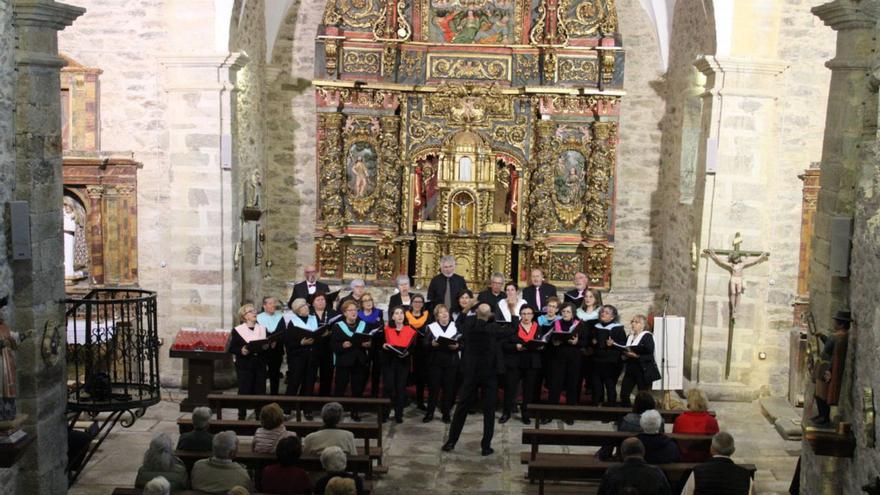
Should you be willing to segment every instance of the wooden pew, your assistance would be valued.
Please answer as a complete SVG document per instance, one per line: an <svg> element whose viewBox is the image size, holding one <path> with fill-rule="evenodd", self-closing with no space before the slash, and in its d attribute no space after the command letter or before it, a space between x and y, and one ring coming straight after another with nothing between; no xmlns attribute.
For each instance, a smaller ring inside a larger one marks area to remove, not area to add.
<svg viewBox="0 0 880 495"><path fill-rule="evenodd" d="M249 446L245 447L241 446L234 460L253 470L259 475L263 467L277 462L274 454L253 453L249 450ZM367 480L371 480L373 476L373 463L371 458L363 454L359 449L358 455L347 456L347 470L359 474L363 474ZM175 450L174 455L180 458L186 466L189 472L196 461L211 457L212 453L208 451L197 451ZM308 472L323 471L319 456L311 456L303 455L296 464Z"/></svg>
<svg viewBox="0 0 880 495"><path fill-rule="evenodd" d="M567 454L543 454L541 458L529 463L528 476L530 480L538 479L539 487L538 495L544 495L545 480L597 481L601 479L608 468L621 464L614 462L603 462L592 456L582 456ZM684 479L698 463L671 463L657 465L666 475L673 489L683 483ZM747 469L754 475L756 468L754 464L737 464Z"/></svg>
<svg viewBox="0 0 880 495"><path fill-rule="evenodd" d="M610 431L564 430L550 429L539 429L523 429L522 434L522 443L530 446L530 451L521 453L521 463L527 464L549 454L539 454L539 445L590 446L599 447L609 445L618 446L627 438L638 435L632 432ZM666 434L678 443L680 447L684 445L690 450L702 450L709 451L713 435L702 435L676 434ZM559 454L570 456L581 456L590 454Z"/></svg>
<svg viewBox="0 0 880 495"><path fill-rule="evenodd" d="M339 429L352 432L355 438L363 440L363 453L379 461L380 467L382 458L381 435L381 431L374 423L353 423L347 422L338 424ZM233 431L239 436L253 436L260 425L260 421L250 420L211 420L208 429L212 433L218 433L222 431ZM319 422L301 422L289 421L284 424L286 429L295 433L301 438L322 428L323 424ZM177 422L180 434L185 433L193 430L192 418L180 418ZM371 440L377 440L377 446L371 445Z"/></svg>
<svg viewBox="0 0 880 495"><path fill-rule="evenodd" d="M540 421L545 418L567 420L614 422L621 420L627 414L633 411L627 407L579 406L540 404L530 404L528 408L529 413L536 420L536 428L540 428ZM671 425L684 410L657 410L663 418L664 422ZM710 411L711 416L716 414Z"/></svg>
<svg viewBox="0 0 880 495"><path fill-rule="evenodd" d="M222 408L235 409L256 409L273 402L279 404L283 410L295 412L296 421L302 421L302 410L318 411L328 402L337 402L341 404L346 412L371 412L377 414L377 422L381 423L381 419L385 412L390 410L390 399L384 398L361 398L305 396L270 395L209 394L207 398L209 406L217 416L218 419L222 419Z"/></svg>

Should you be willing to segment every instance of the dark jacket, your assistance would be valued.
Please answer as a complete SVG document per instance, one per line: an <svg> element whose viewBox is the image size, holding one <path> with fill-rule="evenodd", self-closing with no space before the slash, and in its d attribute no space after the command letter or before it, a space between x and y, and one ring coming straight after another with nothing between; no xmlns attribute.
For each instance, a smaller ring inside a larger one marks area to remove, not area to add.
<svg viewBox="0 0 880 495"><path fill-rule="evenodd" d="M390 297L387 310L388 310L388 320L391 321L391 316L390 312L397 306L403 306L405 310L411 309L411 305L403 305L400 293L396 293ZM420 295L421 294L410 292L410 302L413 297Z"/></svg>
<svg viewBox="0 0 880 495"><path fill-rule="evenodd" d="M496 295L492 294L491 288L487 288L480 292L477 297L479 303L485 303L489 305L495 311L498 306L499 301L503 300L506 297L503 291Z"/></svg>
<svg viewBox="0 0 880 495"><path fill-rule="evenodd" d="M333 329L330 337L331 341L331 347L335 355L335 366L340 367L346 367L363 366L368 363L367 349L363 347L346 334L339 325L346 325L350 332L354 333L360 323L360 319L352 326L348 326L343 319L340 321L333 325ZM347 341L352 341L352 346L348 348L343 348L343 343ZM365 324L364 332L367 332Z"/></svg>
<svg viewBox="0 0 880 495"><path fill-rule="evenodd" d="M645 330L644 334L637 345L629 348L639 356L635 359L622 354L625 365L625 371L628 375L645 377L646 373L645 368L654 364L654 353L655 347L653 337L651 333Z"/></svg>
<svg viewBox="0 0 880 495"><path fill-rule="evenodd" d="M539 311L546 305L547 301L550 297L557 296L557 290L555 286L544 282L540 287L537 287L530 285L522 290L522 297L527 303ZM540 297L541 307L537 306L536 291L540 291L541 299Z"/></svg>
<svg viewBox="0 0 880 495"><path fill-rule="evenodd" d="M584 296L582 294L578 294L579 291L575 288L564 293L563 299L561 302L562 304L571 303L578 308L582 305ZM581 292L587 292L585 290Z"/></svg>
<svg viewBox="0 0 880 495"><path fill-rule="evenodd" d="M175 449L191 451L212 451L213 434L205 430L194 430L189 432L181 434Z"/></svg>
<svg viewBox="0 0 880 495"><path fill-rule="evenodd" d="M623 325L616 323L603 324L600 322L595 325L593 331L593 337L596 341L593 357L594 363L601 364L617 364L621 363L621 352L619 348L612 346L607 346L606 342L610 335L613 341L621 345L626 345L626 334Z"/></svg>
<svg viewBox="0 0 880 495"><path fill-rule="evenodd" d="M431 279L426 296L430 304L431 311L438 304L444 303L447 279L446 276L441 273ZM460 275L454 273L449 278L451 301L450 313L458 312L460 308L458 301L459 296L468 289L466 280Z"/></svg>
<svg viewBox="0 0 880 495"><path fill-rule="evenodd" d="M448 326L444 328L437 321L428 325L426 336L423 342L424 344L429 366L442 368L455 367L459 365L459 350L452 350L447 346L434 347L431 343L435 340L430 329L432 325L436 325L446 332ZM461 332L456 325L457 333Z"/></svg>
<svg viewBox="0 0 880 495"><path fill-rule="evenodd" d="M671 489L668 481L664 473L660 468L651 465L639 458L628 458L622 464L609 467L603 477L598 491L598 495L616 495L623 489L627 487L635 487L640 495L671 495Z"/></svg>
<svg viewBox="0 0 880 495"><path fill-rule="evenodd" d="M693 471L696 495L748 495L751 484L751 473L746 469L737 465L729 458L716 456L707 461L696 466Z"/></svg>
<svg viewBox="0 0 880 495"><path fill-rule="evenodd" d="M538 369L542 368L542 350L528 350L516 351L516 344L524 344L523 340L519 337L519 325L510 325L502 344L504 354L505 364L507 368L533 369ZM539 326L536 331L535 340L541 337L541 330Z"/></svg>
<svg viewBox="0 0 880 495"><path fill-rule="evenodd" d="M462 344L462 372L465 377L490 374L494 373L499 374L504 374L504 360L502 354L500 342L504 338L505 332L504 326L497 324L493 321L485 321L474 317L463 331Z"/></svg>
<svg viewBox="0 0 880 495"><path fill-rule="evenodd" d="M294 285L290 299L288 300L287 307L290 308L293 301L298 298L303 298L311 305L311 296L308 291L307 281L303 281ZM329 293L329 286L322 282L316 280L315 286L316 288L315 293L320 292L325 294Z"/></svg>
<svg viewBox="0 0 880 495"><path fill-rule="evenodd" d="M657 464L672 463L680 461L681 455L675 440L661 433L655 434L639 433L637 437L645 447L645 461L651 464Z"/></svg>

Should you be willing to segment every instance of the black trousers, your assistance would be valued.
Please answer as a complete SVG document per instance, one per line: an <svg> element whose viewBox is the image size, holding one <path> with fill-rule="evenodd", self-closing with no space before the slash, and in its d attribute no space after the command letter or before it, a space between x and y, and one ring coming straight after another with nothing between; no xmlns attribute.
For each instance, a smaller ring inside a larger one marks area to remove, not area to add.
<svg viewBox="0 0 880 495"><path fill-rule="evenodd" d="M388 357L383 367L384 394L387 398L391 399L396 418L403 418L403 410L406 404L406 385L409 373L409 360L395 357Z"/></svg>
<svg viewBox="0 0 880 495"><path fill-rule="evenodd" d="M581 384L579 384L578 390L579 394L583 393L585 389L590 392L591 398L591 404L596 404L595 399L593 396L594 392L592 385L592 377L595 373L593 359L590 357L582 356L581 361L581 373L582 379Z"/></svg>
<svg viewBox="0 0 880 495"><path fill-rule="evenodd" d="M649 383L646 379L639 363L626 363L624 377L622 382L620 396L621 405L629 407L631 403L630 397L635 387L639 391L651 390L652 383Z"/></svg>
<svg viewBox="0 0 880 495"><path fill-rule="evenodd" d="M617 400L616 386L621 370L620 364L616 363L600 363L594 363L594 372L592 378L593 383L594 403L598 403L615 404Z"/></svg>
<svg viewBox="0 0 880 495"><path fill-rule="evenodd" d="M286 394L298 396L308 396L313 394L317 371L316 363L312 352L304 350L293 354L289 354L288 365L288 369L287 373L288 379Z"/></svg>
<svg viewBox="0 0 880 495"><path fill-rule="evenodd" d="M450 414L455 397L455 392L456 378L458 374L458 366L445 367L433 366L429 368L429 397L427 407L427 414L433 414L437 405L438 396L442 393L442 401L440 405L441 414L445 415Z"/></svg>
<svg viewBox="0 0 880 495"><path fill-rule="evenodd" d="M370 370L371 397L376 398L380 396L379 393L382 380L382 363L381 352L382 344L381 340L374 338L372 341L371 347L368 353L370 357L370 362L369 366Z"/></svg>
<svg viewBox="0 0 880 495"><path fill-rule="evenodd" d="M336 396L340 397L344 396L349 383L351 384L351 397L362 397L364 392L369 368L365 365L356 365L351 367L337 367L335 371L335 388L334 392Z"/></svg>
<svg viewBox="0 0 880 495"><path fill-rule="evenodd" d="M483 434L480 447L487 449L491 447L491 442L494 434L495 416L495 410L497 398L497 376L492 373L465 376L461 391L460 399L456 407L451 425L448 442L454 445L458 440L463 429L470 407L477 402L478 390L482 390L483 402Z"/></svg>
<svg viewBox="0 0 880 495"><path fill-rule="evenodd" d="M415 386L415 402L418 404L424 404L425 390L427 389L429 380L428 373L428 364L427 366L428 355L425 350L415 347L412 352L412 381Z"/></svg>
<svg viewBox="0 0 880 495"><path fill-rule="evenodd" d="M281 371L281 367L284 360L284 349L280 344L274 349L270 349L266 355L267 369L267 373L269 381L269 393L272 395L279 395L280 381L282 376Z"/></svg>
<svg viewBox="0 0 880 495"><path fill-rule="evenodd" d="M572 347L566 348L563 343L554 355L554 357L550 364L551 368L548 398L548 403L553 404L561 404L561 393L564 387L566 393L567 405L575 405L577 401L581 377L581 355L579 349Z"/></svg>
<svg viewBox="0 0 880 495"><path fill-rule="evenodd" d="M518 384L522 383L521 387L522 391L522 406L521 413L523 417L527 417L527 407L533 400L535 389L535 384L542 369L534 368L521 368L508 366L505 373L506 379L504 394L503 412L508 415L512 413L514 404L516 399Z"/></svg>
<svg viewBox="0 0 880 495"><path fill-rule="evenodd" d="M238 395L264 395L266 392L266 368L261 366L260 367L236 368L236 372L238 385ZM246 415L246 409L240 408L238 413L239 419L245 419Z"/></svg>
<svg viewBox="0 0 880 495"><path fill-rule="evenodd" d="M318 366L320 379L319 384L319 395L322 396L327 397L332 395L332 390L334 370L333 354L327 346L324 346L317 351Z"/></svg>

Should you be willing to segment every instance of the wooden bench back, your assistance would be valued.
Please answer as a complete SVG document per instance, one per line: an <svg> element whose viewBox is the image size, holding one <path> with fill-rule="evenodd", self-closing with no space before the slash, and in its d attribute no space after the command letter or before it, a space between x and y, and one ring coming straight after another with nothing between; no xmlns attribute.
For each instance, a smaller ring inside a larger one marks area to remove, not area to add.
<svg viewBox="0 0 880 495"><path fill-rule="evenodd" d="M258 472L264 467L277 462L275 454L256 453L248 451L239 451L234 460ZM355 473L367 475L367 479L371 479L373 463L371 458L366 455L349 455L347 459L347 470ZM180 458L186 466L189 472L196 461L212 457L211 451L197 451L175 450L174 455ZM323 470L319 456L303 455L297 463L298 467L311 472Z"/></svg>
<svg viewBox="0 0 880 495"><path fill-rule="evenodd" d="M250 420L224 420L219 419L210 421L208 430L212 433L218 433L222 431L233 431L240 436L253 436L260 425L260 421ZM350 423L340 423L337 428L352 432L356 439L378 439L382 432L375 423ZM286 429L295 433L302 438L310 433L320 430L323 425L319 422L305 422L289 421L284 423ZM193 430L192 418L180 418L177 422L180 433L185 433Z"/></svg>
<svg viewBox="0 0 880 495"><path fill-rule="evenodd" d="M375 412L380 415L390 409L390 400L386 398L364 398L270 395L208 394L207 399L209 405L217 415L218 419L222 419L221 412L223 408L242 409L258 409L273 402L279 404L285 411L295 411L297 420L301 420L301 413L303 409L318 410L325 404L329 402L337 402L341 404L346 412Z"/></svg>
<svg viewBox="0 0 880 495"><path fill-rule="evenodd" d="M627 414L632 412L631 408L623 407L578 406L543 404L529 404L529 413L538 420L546 418L555 419L613 422L621 420ZM666 423L672 424L678 416L687 411L681 410L658 410ZM710 415L715 415L714 411L710 411Z"/></svg>

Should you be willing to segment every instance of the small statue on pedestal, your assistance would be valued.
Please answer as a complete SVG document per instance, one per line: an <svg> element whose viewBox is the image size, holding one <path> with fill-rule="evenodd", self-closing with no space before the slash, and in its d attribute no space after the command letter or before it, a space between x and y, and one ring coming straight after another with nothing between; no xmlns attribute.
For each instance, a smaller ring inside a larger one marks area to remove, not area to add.
<svg viewBox="0 0 880 495"><path fill-rule="evenodd" d="M838 311L833 318L833 325L832 334L826 338L817 364L814 369L815 391L815 400L817 415L812 418L812 422L817 425L822 426L829 424L831 419L830 406L838 404L841 391L848 341L848 333L852 321L850 311Z"/></svg>
<svg viewBox="0 0 880 495"><path fill-rule="evenodd" d="M5 323L3 312L8 300L6 296L0 299L0 431L11 429L15 425L11 424L15 420L17 411L15 401L17 396L16 377L16 365L14 352L19 342L19 333L11 331Z"/></svg>

